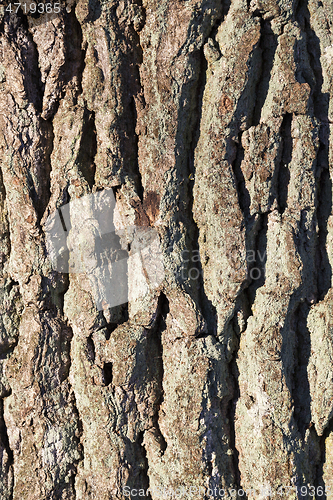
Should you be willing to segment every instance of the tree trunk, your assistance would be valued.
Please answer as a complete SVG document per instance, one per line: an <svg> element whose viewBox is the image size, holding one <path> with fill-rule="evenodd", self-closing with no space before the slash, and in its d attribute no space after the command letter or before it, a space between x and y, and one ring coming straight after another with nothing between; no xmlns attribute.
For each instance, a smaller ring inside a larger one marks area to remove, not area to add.
<svg viewBox="0 0 333 500"><path fill-rule="evenodd" d="M79 500L187 498L205 500L217 498L333 498L333 293L332 283L333 242L332 189L333 167L333 10L331 0L239 0L137 1L68 0L63 4L52 3L50 13L33 13L33 3L18 7L5 1L0 16L0 166L1 297L0 348L0 497L4 500ZM105 238L111 226L108 218L85 207L104 202L114 196L117 203L111 215L118 247ZM65 241L64 267L53 261L50 243ZM121 253L128 256L126 272L116 273L111 269ZM57 216L66 234L63 241L53 227ZM75 271L72 259L84 260L86 267ZM162 264L154 284L149 272ZM109 302L104 288L109 286L114 294ZM124 225L116 225L116 210ZM129 301L119 298L128 289Z"/></svg>

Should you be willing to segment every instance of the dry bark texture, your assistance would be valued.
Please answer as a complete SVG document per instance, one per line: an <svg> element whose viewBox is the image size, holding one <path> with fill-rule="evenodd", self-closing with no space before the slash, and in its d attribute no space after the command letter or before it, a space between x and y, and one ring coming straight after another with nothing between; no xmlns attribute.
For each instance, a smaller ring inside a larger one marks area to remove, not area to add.
<svg viewBox="0 0 333 500"><path fill-rule="evenodd" d="M120 0L67 0L59 14L28 15L0 13L0 230L1 234L0 409L0 499L5 500L122 500L129 497L125 488L147 491L144 498L157 500L163 497L156 488L194 488L182 498L215 499L214 487L225 488L225 498L242 498L229 489L272 487L274 499L279 486L321 486L332 491L315 497L333 500L333 226L332 203L333 161L333 9L331 0ZM66 202L111 187L127 223L158 230L165 270L164 283L128 304L98 311L86 274L61 273L52 268L45 243L46 218ZM301 497L286 489L283 498ZM268 498L263 491L254 498ZM301 498L311 498L310 489Z"/></svg>

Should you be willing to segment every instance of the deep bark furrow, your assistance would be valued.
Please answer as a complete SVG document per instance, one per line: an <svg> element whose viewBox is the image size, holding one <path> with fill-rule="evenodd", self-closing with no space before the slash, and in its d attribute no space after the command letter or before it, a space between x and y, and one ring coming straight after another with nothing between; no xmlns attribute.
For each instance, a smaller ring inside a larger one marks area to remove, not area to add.
<svg viewBox="0 0 333 500"><path fill-rule="evenodd" d="M13 452L10 448L8 437L8 433L4 419L3 410L3 398L0 401L0 438L1 460L1 481L0 492L2 497L12 500L13 496L13 491L14 477L13 470L14 472L13 463L14 461Z"/></svg>

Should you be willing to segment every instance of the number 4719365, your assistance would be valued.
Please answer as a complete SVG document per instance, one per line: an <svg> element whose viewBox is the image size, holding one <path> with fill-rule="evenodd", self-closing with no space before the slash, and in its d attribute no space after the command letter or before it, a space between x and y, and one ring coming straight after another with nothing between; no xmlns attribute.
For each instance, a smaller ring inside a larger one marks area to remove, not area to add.
<svg viewBox="0 0 333 500"><path fill-rule="evenodd" d="M46 13L60 13L60 3L45 3L47 4L31 2L33 3L9 3L5 10L7 12L13 13L13 12L17 13L20 8L22 9L25 14L33 13L37 13L41 14Z"/></svg>

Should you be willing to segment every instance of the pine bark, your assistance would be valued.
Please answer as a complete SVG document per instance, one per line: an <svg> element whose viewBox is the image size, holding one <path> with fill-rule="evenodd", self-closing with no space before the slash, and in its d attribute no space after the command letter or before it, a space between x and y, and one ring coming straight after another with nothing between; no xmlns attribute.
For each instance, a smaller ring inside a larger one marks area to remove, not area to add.
<svg viewBox="0 0 333 500"><path fill-rule="evenodd" d="M332 283L333 241L332 189L333 167L333 8L330 0L159 0L65 0L59 13L33 15L6 11L8 0L0 12L0 295L0 497L4 500L105 500L183 498L206 500L216 498L313 498L333 500L333 292ZM47 218L67 203L112 188L119 209L130 225L157 230L165 273L162 283L128 303L98 310L87 274L54 270L46 244Z"/></svg>

